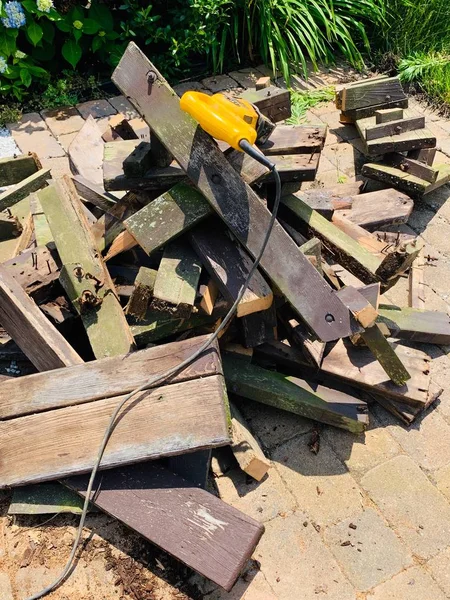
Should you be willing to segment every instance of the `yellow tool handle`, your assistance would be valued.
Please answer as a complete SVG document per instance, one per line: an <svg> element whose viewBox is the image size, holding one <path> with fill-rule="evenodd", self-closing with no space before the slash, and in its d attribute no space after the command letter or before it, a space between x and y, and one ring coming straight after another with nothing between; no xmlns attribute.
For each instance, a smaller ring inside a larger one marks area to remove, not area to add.
<svg viewBox="0 0 450 600"><path fill-rule="evenodd" d="M245 140L252 145L256 142L257 134L256 130L258 115L250 103L239 99L232 99L218 93L212 96L199 92L188 91L180 99L180 107L192 116L208 134L217 139L225 142L237 150L243 151L239 144L241 140Z"/></svg>

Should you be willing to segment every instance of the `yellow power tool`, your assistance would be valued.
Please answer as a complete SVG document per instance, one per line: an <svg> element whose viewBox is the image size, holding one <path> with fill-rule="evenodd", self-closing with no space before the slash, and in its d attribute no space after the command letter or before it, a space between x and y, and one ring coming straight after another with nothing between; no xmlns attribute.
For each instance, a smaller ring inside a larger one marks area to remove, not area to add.
<svg viewBox="0 0 450 600"><path fill-rule="evenodd" d="M275 126L259 113L253 105L243 99L231 98L220 93L210 96L200 92L189 91L184 94L180 101L180 108L190 114L208 134L217 139L225 142L235 149L245 152L272 171L274 167L273 163L253 146L257 141L261 142L266 141Z"/></svg>

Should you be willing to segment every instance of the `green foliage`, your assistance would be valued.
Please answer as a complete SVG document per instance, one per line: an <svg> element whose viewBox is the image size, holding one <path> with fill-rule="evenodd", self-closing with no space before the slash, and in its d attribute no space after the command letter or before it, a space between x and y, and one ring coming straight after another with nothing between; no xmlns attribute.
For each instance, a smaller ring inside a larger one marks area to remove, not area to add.
<svg viewBox="0 0 450 600"><path fill-rule="evenodd" d="M310 109L323 103L332 101L335 97L335 88L331 86L326 88L317 90L301 92L293 91L291 93L291 105L292 115L287 121L288 124L302 124L305 120L306 112Z"/></svg>
<svg viewBox="0 0 450 600"><path fill-rule="evenodd" d="M14 103L8 102L8 104L0 104L0 126L3 126L8 123L14 123L20 120L22 113L18 104Z"/></svg>

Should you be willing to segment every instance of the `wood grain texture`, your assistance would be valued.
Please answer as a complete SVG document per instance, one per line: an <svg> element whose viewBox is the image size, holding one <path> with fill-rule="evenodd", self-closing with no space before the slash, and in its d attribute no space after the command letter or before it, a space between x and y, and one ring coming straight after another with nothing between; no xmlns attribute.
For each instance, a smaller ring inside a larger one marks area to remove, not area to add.
<svg viewBox="0 0 450 600"><path fill-rule="evenodd" d="M406 173L413 175L430 183L435 183L439 174L438 170L430 167L423 162L406 157L399 153L392 153L384 156L384 163L397 168Z"/></svg>
<svg viewBox="0 0 450 600"><path fill-rule="evenodd" d="M381 109L376 111L375 114L376 120L376 124L380 124L403 119L404 113L403 108L394 108L390 109Z"/></svg>
<svg viewBox="0 0 450 600"><path fill-rule="evenodd" d="M273 132L268 141L258 147L266 155L295 154L320 153L324 146L327 130L327 126L293 125L279 125Z"/></svg>
<svg viewBox="0 0 450 600"><path fill-rule="evenodd" d="M54 327L20 285L4 267L0 267L0 321L3 327L33 364L40 370L49 370L84 362L60 333Z"/></svg>
<svg viewBox="0 0 450 600"><path fill-rule="evenodd" d="M270 459L267 459L257 441L252 434L244 418L236 406L231 403L230 405L232 420L232 440L231 449L241 469L257 481L262 480L267 473L271 465Z"/></svg>
<svg viewBox="0 0 450 600"><path fill-rule="evenodd" d="M253 257L258 253L270 220L270 214L250 187L242 181L220 152L215 143L188 115L180 110L178 98L155 68L134 43L130 43L112 79L136 107L163 143L169 146L175 158L239 240ZM303 318L317 334L323 340L335 339L348 334L350 328L348 311L338 302L333 293L281 226L276 223L261 263L262 267ZM150 70L156 73L157 82L149 87L146 76ZM326 314L332 314L335 320L329 324L325 319ZM301 284L308 280L307 288Z"/></svg>
<svg viewBox="0 0 450 600"><path fill-rule="evenodd" d="M84 124L71 143L68 149L68 153L72 166L77 173L92 183L103 188L102 166L103 158L103 148L104 144L101 132L93 117L89 115Z"/></svg>
<svg viewBox="0 0 450 600"><path fill-rule="evenodd" d="M391 109L398 108L407 109L409 104L408 98L406 96L404 99L396 101L382 103L378 105L344 111L341 112L340 118L340 122L348 124L349 123L354 123L360 119L374 116L376 112L382 109Z"/></svg>
<svg viewBox="0 0 450 600"><path fill-rule="evenodd" d="M229 426L226 408L226 393L222 375L214 375L206 378L168 385L161 388L140 393L123 410L106 448L101 467L106 468L188 452L197 449L215 447L230 443ZM112 414L122 398L117 396L111 398L0 422L0 450L3 458L0 467L0 488L54 479L87 472L93 467L103 436Z"/></svg>
<svg viewBox="0 0 450 600"><path fill-rule="evenodd" d="M380 181L414 196L421 196L427 194L444 185L450 181L450 165L446 164L434 166L438 172L438 176L435 182L432 184L411 174L406 173L395 167L373 163L368 163L363 166L361 173L363 176Z"/></svg>
<svg viewBox="0 0 450 600"><path fill-rule="evenodd" d="M195 228L190 234L190 241L208 271L218 286L223 296L234 303L245 281L252 266L253 261L243 249L229 238L224 232L218 229L205 226ZM249 286L237 308L237 316L240 317L269 308L273 300L273 294L270 288L259 271L257 271L250 282Z"/></svg>
<svg viewBox="0 0 450 600"><path fill-rule="evenodd" d="M51 179L51 169L40 169L19 183L1 193L0 194L0 212L24 199L32 193L35 192L45 185L48 179Z"/></svg>
<svg viewBox="0 0 450 600"><path fill-rule="evenodd" d="M94 484L94 490L98 490L92 500L97 507L125 523L129 527L211 581L229 591L232 587L254 550L264 530L264 526L204 490L200 489L178 476L153 463L148 463L121 469L109 470L99 475ZM67 486L85 496L88 481L87 477L81 476L64 480Z"/></svg>
<svg viewBox="0 0 450 600"><path fill-rule="evenodd" d="M398 77L375 79L348 85L340 92L342 110L345 111L379 105L385 102L393 102L405 99L405 95Z"/></svg>
<svg viewBox="0 0 450 600"><path fill-rule="evenodd" d="M447 313L416 308L403 308L381 304L379 312L379 322L384 323L388 327L392 337L417 342L439 344L450 344L450 319Z"/></svg>
<svg viewBox="0 0 450 600"><path fill-rule="evenodd" d="M171 343L120 356L103 359L81 364L74 362L63 368L7 380L0 382L0 419L7 419L90 402L125 394L142 385L151 378L175 366L192 354L206 341L207 336L199 336L184 341ZM222 372L218 347L216 342L194 362L171 378L170 382L180 382L201 377L205 377Z"/></svg>
<svg viewBox="0 0 450 600"><path fill-rule="evenodd" d="M386 137L399 135L408 131L413 131L425 128L425 116L418 116L416 117L402 118L402 119L382 124L376 124L366 127L365 132L365 139L368 141L374 140Z"/></svg>

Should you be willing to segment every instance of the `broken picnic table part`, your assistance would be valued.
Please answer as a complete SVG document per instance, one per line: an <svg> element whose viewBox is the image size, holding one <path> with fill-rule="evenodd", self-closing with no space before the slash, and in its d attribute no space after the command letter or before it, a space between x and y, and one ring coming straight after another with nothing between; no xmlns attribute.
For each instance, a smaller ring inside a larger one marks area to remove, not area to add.
<svg viewBox="0 0 450 600"><path fill-rule="evenodd" d="M153 293L157 272L153 269L141 266L135 279L133 289L126 307L125 308L125 314L132 316L139 320L144 318L149 306Z"/></svg>
<svg viewBox="0 0 450 600"><path fill-rule="evenodd" d="M0 421L2 452L6 458L0 470L0 487L50 480L89 471L92 467L111 413L126 393L149 380L149 373L158 374L180 362L180 352L188 356L204 342L204 338L195 338L170 346L158 347L124 357L107 359L6 381L8 385L15 385L18 393L12 392L17 401L14 406L6 407L11 392L0 385L1 402L8 419ZM203 448L209 448L230 443L227 400L218 348L216 344L208 349L195 361L168 382L161 382L157 388L141 392L120 415L105 451L101 467L106 468ZM44 382L48 393L44 396L39 390L38 381ZM74 380L83 382L83 386L73 385ZM150 431L148 427L149 418L153 424ZM90 377L92 386L86 385ZM19 399L19 387L22 395Z"/></svg>
<svg viewBox="0 0 450 600"><path fill-rule="evenodd" d="M4 187L14 185L22 181L43 168L36 154L31 153L29 154L17 155L0 159L0 187Z"/></svg>
<svg viewBox="0 0 450 600"><path fill-rule="evenodd" d="M47 180L51 179L51 169L40 169L24 179L0 193L0 212L23 200L46 184Z"/></svg>
<svg viewBox="0 0 450 600"><path fill-rule="evenodd" d="M271 86L263 88L259 90L247 89L241 95L241 97L257 107L260 112L274 123L277 123L291 117L291 104L290 91L279 88L271 85Z"/></svg>
<svg viewBox="0 0 450 600"><path fill-rule="evenodd" d="M437 178L433 184L428 181L399 168L384 164L372 163L366 163L362 169L362 175L371 179L385 183L390 186L403 191L413 196L423 196L433 191L446 184L450 181L450 165L446 164L439 165L435 165L434 168L438 173Z"/></svg>
<svg viewBox="0 0 450 600"><path fill-rule="evenodd" d="M254 191L240 179L211 138L185 113L181 111L178 98L161 75L135 44L131 42L128 47L113 75L113 81L139 111L163 144L169 146L176 160L241 243L253 257L257 255L270 220L270 214ZM350 317L348 312L336 298L310 263L298 250L297 246L279 224L275 224L260 265L287 299L322 340L334 339L350 333ZM156 79L149 96L147 75L150 71L155 74ZM300 289L296 282L309 281L308 288ZM181 129L184 136L178 135Z"/></svg>

